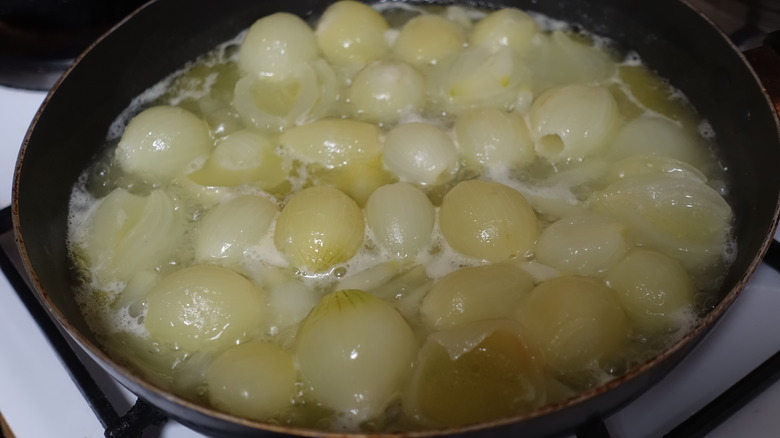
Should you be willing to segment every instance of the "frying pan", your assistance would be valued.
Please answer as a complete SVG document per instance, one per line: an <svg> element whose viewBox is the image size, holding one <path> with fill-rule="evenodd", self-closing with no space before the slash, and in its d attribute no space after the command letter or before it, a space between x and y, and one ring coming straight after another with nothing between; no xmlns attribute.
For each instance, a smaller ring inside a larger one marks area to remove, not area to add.
<svg viewBox="0 0 780 438"><path fill-rule="evenodd" d="M321 12L329 2L310 0L289 0L282 2L231 0L161 0L146 4L90 47L52 89L34 120L21 149L15 173L12 206L15 236L25 267L39 299L55 321L106 370L131 391L185 425L213 436L267 436L277 434L322 435L316 431L286 428L241 419L196 405L148 382L105 355L87 326L72 296L73 273L65 242L69 199L74 182L102 149L110 125L136 96L184 64L248 27L258 18L277 11L288 11L307 17ZM688 335L651 360L603 386L532 413L466 428L403 434L409 436L472 434L484 436L544 436L567 433L591 419L605 416L640 395L658 381L708 333L736 299L764 256L776 228L780 187L780 143L777 115L759 79L745 57L713 24L682 1L673 0L507 0L473 5L490 7L511 6L565 20L637 51L644 61L682 91L715 129L721 156L733 179L729 198L736 218L737 258L728 271L712 309Z"/></svg>

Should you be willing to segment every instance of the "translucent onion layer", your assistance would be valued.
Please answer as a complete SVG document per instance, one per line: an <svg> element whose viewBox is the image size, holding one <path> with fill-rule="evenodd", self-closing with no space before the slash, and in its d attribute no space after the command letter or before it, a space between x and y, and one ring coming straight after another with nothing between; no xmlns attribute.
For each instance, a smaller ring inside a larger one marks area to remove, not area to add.
<svg viewBox="0 0 780 438"><path fill-rule="evenodd" d="M280 80L252 75L247 75L236 81L233 97L233 105L244 123L249 126L266 132L277 133L287 128L314 120L327 114L338 98L340 88L333 70L324 60L317 59L309 63L299 65L294 71Z"/></svg>
<svg viewBox="0 0 780 438"><path fill-rule="evenodd" d="M494 51L488 48L478 46L467 48L437 64L429 76L429 94L434 108L444 113L456 115L477 107L491 107L509 110L522 107L521 103L530 97L530 73L518 55L507 47L502 46Z"/></svg>
<svg viewBox="0 0 780 438"><path fill-rule="evenodd" d="M641 245L656 249L678 260L694 275L699 275L703 270L724 258L733 214L730 206L719 193L704 183L691 179L670 177L662 174L650 174L623 179L592 195L588 203L594 211L614 217L626 225L632 237Z"/></svg>

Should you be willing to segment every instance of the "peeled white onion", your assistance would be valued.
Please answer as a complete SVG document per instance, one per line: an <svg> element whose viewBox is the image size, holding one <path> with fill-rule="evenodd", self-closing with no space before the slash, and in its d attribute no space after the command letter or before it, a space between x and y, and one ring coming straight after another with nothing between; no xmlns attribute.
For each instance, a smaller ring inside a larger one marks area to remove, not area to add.
<svg viewBox="0 0 780 438"><path fill-rule="evenodd" d="M194 246L195 252L195 258L197 262L213 262L225 265L240 265L243 261L243 257L246 250L260 244L269 229L279 210L278 205L266 198L255 195L241 195L211 209L200 221L196 230Z"/></svg>
<svg viewBox="0 0 780 438"><path fill-rule="evenodd" d="M265 132L276 133L296 124L301 124L324 115L336 101L339 91L334 73L328 64L318 58L317 60L299 66L283 79L278 80L250 75L245 76L237 81L234 89L233 106L245 124Z"/></svg>
<svg viewBox="0 0 780 438"><path fill-rule="evenodd" d="M427 293L420 306L420 316L425 326L434 331L456 327L472 322L489 319L510 317L521 300L533 287L532 278L526 271L516 265L506 264L493 264L464 268L454 271L437 281Z"/></svg>
<svg viewBox="0 0 780 438"><path fill-rule="evenodd" d="M350 259L362 245L365 231L363 212L354 201L338 189L327 187L309 187L295 194L283 208L277 219L274 237L275 246L294 266L307 272L322 272Z"/></svg>
<svg viewBox="0 0 780 438"><path fill-rule="evenodd" d="M514 258L524 258L530 254L539 232L536 214L521 193L500 183L477 180L468 180L459 183L444 196L439 213L441 231L447 241L456 251L469 256L494 262L498 262Z"/></svg>
<svg viewBox="0 0 780 438"><path fill-rule="evenodd" d="M536 20L525 12L515 8L504 8L490 13L475 24L469 38L470 45L484 45L494 50L501 46L507 46L520 53L526 53L533 44L534 38L540 31L539 25Z"/></svg>
<svg viewBox="0 0 780 438"><path fill-rule="evenodd" d="M184 235L185 220L173 198L163 190L154 190L147 196L135 195L123 189L116 189L101 199L89 218L89 232L84 236L79 248L95 278L104 285L113 281L127 281L137 272L145 270L153 270L173 260Z"/></svg>
<svg viewBox="0 0 780 438"><path fill-rule="evenodd" d="M386 135L382 152L383 161L386 167L402 180L428 185L445 183L451 179L457 169L459 156L456 148L452 140L444 131L433 125L420 122L414 122L396 126Z"/></svg>
<svg viewBox="0 0 780 438"><path fill-rule="evenodd" d="M593 214L585 214L566 217L555 222L542 231L536 244L535 251L536 258L539 262L558 269L563 272L587 276L598 276L620 261L630 249L630 245L625 225L621 224L612 218Z"/></svg>
<svg viewBox="0 0 780 438"><path fill-rule="evenodd" d="M380 130L376 125L361 121L349 119L330 119L326 118L292 128L284 132L280 139L281 145L289 150L298 158L308 163L316 163L329 167L336 167L370 161L378 157L381 151Z"/></svg>
<svg viewBox="0 0 780 438"><path fill-rule="evenodd" d="M561 30L555 30L549 35L541 32L535 36L533 45L524 58L533 73L533 88L535 93L541 93L550 88L568 84L579 84L583 85L598 84L609 80L616 72L615 61L602 49L589 42L581 41Z"/></svg>
<svg viewBox="0 0 780 438"><path fill-rule="evenodd" d="M531 95L530 80L530 72L516 53L504 45L495 50L479 46L467 48L437 64L429 76L429 96L435 108L445 113L456 115L477 107L492 107L507 110L518 108Z"/></svg>
<svg viewBox="0 0 780 438"><path fill-rule="evenodd" d="M431 242L432 231L436 220L434 207L426 195L419 189L407 183L397 183L380 187L369 197L365 207L365 214L367 225L372 231L379 245L385 249L391 257L407 258L414 257Z"/></svg>
<svg viewBox="0 0 780 438"><path fill-rule="evenodd" d="M217 349L237 344L258 333L263 324L265 307L263 290L244 277L229 269L207 265L193 265L173 272L162 278L148 294L147 303L147 313L143 322L154 341L159 342L164 348L181 349L190 352L206 349Z"/></svg>
<svg viewBox="0 0 780 438"><path fill-rule="evenodd" d="M269 189L277 186L286 180L287 172L282 157L276 153L275 148L267 136L255 131L246 129L232 133L217 143L203 167L189 176L192 180L204 186L233 186L250 183L255 183L264 188Z"/></svg>
<svg viewBox="0 0 780 438"><path fill-rule="evenodd" d="M588 202L594 211L613 217L626 225L629 232L638 244L658 250L681 262L689 271L697 275L726 256L725 251L729 238L729 231L733 215L731 207L717 191L696 179L678 178L659 173L643 175L623 179L593 194Z"/></svg>
<svg viewBox="0 0 780 438"><path fill-rule="evenodd" d="M627 123L618 131L608 151L617 158L623 158L641 156L666 157L684 162L692 166L697 166L707 161L701 139L696 137L696 133L685 129L665 118L649 116L641 116Z"/></svg>
<svg viewBox="0 0 780 438"><path fill-rule="evenodd" d="M318 49L314 33L309 25L296 15L284 12L280 12L266 16L256 21L249 29L240 46L238 63L243 71L254 76L279 80L286 78L291 75L302 65L314 59L318 54Z"/></svg>
<svg viewBox="0 0 780 438"><path fill-rule="evenodd" d="M393 44L392 49L393 53L401 59L410 64L419 67L433 65L463 49L466 43L466 33L460 25L440 15L424 14L412 18L404 24Z"/></svg>
<svg viewBox="0 0 780 438"><path fill-rule="evenodd" d="M404 408L407 413L430 427L449 427L482 423L503 418L507 418L543 405L548 399L545 380L534 350L528 346L516 324L509 320L493 319L434 333L429 337L419 353L413 378L404 399ZM452 349L458 349L458 354L452 355Z"/></svg>
<svg viewBox="0 0 780 438"><path fill-rule="evenodd" d="M679 262L659 252L642 248L635 248L610 270L606 278L608 284L617 291L617 295L633 324L644 335L656 336L681 327L692 308L696 289L691 278Z"/></svg>
<svg viewBox="0 0 780 438"><path fill-rule="evenodd" d="M615 134L620 122L620 114L616 103L611 93L607 88L578 85L568 85L548 90L534 101L529 114L529 128L535 143L535 148L538 155L554 162L581 159L592 155L604 149Z"/></svg>
<svg viewBox="0 0 780 438"><path fill-rule="evenodd" d="M289 407L296 393L297 372L294 366L292 355L278 346L269 342L250 341L231 348L218 355L208 368L205 379L210 403L222 411L247 418L266 421L282 412Z"/></svg>
<svg viewBox="0 0 780 438"><path fill-rule="evenodd" d="M505 166L511 168L523 167L531 163L537 157L525 122L520 114L513 112L507 112L494 108L479 108L465 113L457 118L454 129L461 157L467 165L478 168L489 166Z"/></svg>
<svg viewBox="0 0 780 438"><path fill-rule="evenodd" d="M306 386L305 394L324 406L340 413L349 413L350 421L356 425L381 413L393 399L399 396L403 383L411 371L417 348L417 342L411 329L402 316L391 306L379 298L359 290L343 290L326 295L301 324L296 340L295 351L302 378Z"/></svg>
<svg viewBox="0 0 780 438"><path fill-rule="evenodd" d="M425 91L424 77L412 67L402 62L386 61L378 61L370 64L353 78L348 95L356 116L361 119L381 123L395 123L405 115L418 111L423 106Z"/></svg>
<svg viewBox="0 0 780 438"><path fill-rule="evenodd" d="M540 283L526 297L519 309L519 319L531 341L543 352L544 360L559 373L576 374L597 369L601 362L609 360L627 341L630 331L628 319L618 299L616 292L600 282L591 278L578 276L563 276Z"/></svg>
<svg viewBox="0 0 780 438"><path fill-rule="evenodd" d="M116 158L121 167L127 172L136 174L154 183L160 183L169 181L178 175L187 172L189 166L198 158L206 156L214 146L208 125L198 116L182 108L170 106L155 106L141 112L129 121L116 149Z"/></svg>
<svg viewBox="0 0 780 438"><path fill-rule="evenodd" d="M318 45L326 58L331 62L337 65L366 64L381 57L389 49L384 33L390 26L379 12L367 5L356 1L339 1L330 5L321 16L315 29Z"/></svg>

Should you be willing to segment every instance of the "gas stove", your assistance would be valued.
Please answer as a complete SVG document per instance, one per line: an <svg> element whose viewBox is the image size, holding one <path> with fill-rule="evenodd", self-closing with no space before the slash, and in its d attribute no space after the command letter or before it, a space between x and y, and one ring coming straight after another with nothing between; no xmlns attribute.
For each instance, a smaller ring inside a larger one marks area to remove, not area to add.
<svg viewBox="0 0 780 438"><path fill-rule="evenodd" d="M758 270L734 305L708 335L681 364L650 390L599 424L593 436L619 438L691 437L724 438L743 436L754 438L776 437L780 428L780 384L772 384L780 374L780 366L773 366L774 362L780 362L780 330L775 329L780 308L780 273L765 262ZM31 315L12 278L0 276L0 366L0 419L5 420L0 438L65 437L100 437L106 434L105 427L77 385L44 331ZM21 90L0 85L0 208L10 205L12 177L19 147L29 124L46 96L46 91ZM744 49L755 47L768 32L780 28L780 6L769 0L693 0L689 2L706 14ZM136 401L136 397L124 389L84 355L78 355L92 379L116 411L123 415ZM143 437L192 438L203 436L170 419L161 425L147 427ZM773 361L759 383L748 381L748 393L727 391L768 360ZM9 226L3 227L0 219L0 247L15 261L13 237ZM705 407L722 407L721 400L729 404L713 418L705 416L686 421ZM718 397L726 392L728 400Z"/></svg>

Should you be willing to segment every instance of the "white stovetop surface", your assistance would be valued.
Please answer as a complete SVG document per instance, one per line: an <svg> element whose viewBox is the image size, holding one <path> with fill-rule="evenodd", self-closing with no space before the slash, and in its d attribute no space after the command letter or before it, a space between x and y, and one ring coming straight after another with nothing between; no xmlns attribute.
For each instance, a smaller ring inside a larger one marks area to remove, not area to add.
<svg viewBox="0 0 780 438"><path fill-rule="evenodd" d="M687 359L661 382L633 403L605 421L613 438L658 438L692 414L780 349L780 331L777 323L780 312L780 274L763 265L736 303L721 322ZM0 274L0 412L17 438L62 437L103 437L103 429L54 353L42 333L4 277ZM0 86L0 209L10 204L13 171L18 151L27 128L44 98L45 93L15 90ZM780 384L775 384L710 434L707 438L728 438L739 436L755 438L776 437L780 434ZM145 436L168 438L202 436L176 423L170 422L161 428L147 431ZM135 398L126 391L120 390L121 397L129 403ZM109 378L107 385L116 386Z"/></svg>

